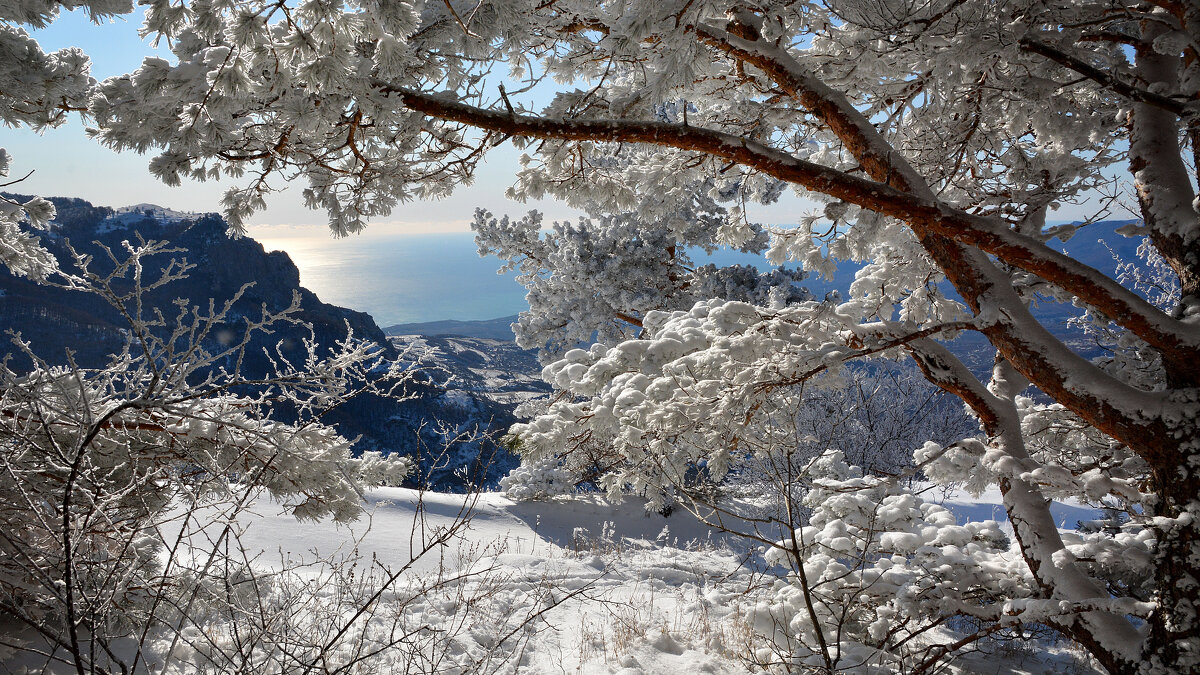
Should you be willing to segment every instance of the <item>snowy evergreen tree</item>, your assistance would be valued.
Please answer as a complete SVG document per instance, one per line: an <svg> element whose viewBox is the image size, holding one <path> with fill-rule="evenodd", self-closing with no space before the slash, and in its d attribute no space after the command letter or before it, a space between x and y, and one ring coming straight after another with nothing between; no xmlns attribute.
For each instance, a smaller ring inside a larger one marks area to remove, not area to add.
<svg viewBox="0 0 1200 675"><path fill-rule="evenodd" d="M809 472L828 493L865 496L823 500L807 525L785 538L801 595L814 593L810 573L826 575L840 591L886 576L900 605L855 596L833 632L830 613L804 600L791 661L829 669L904 659L910 616L934 623L968 615L980 628L923 652L933 658L1017 623L1048 625L1076 642L1112 672L1200 670L1200 297L1200 227L1193 174L1200 140L1200 7L1180 0L819 0L788 2L704 0L503 0L146 2L145 32L167 39L175 59L148 58L135 73L93 84L77 50L45 55L19 26L45 24L70 3L17 0L5 4L0 90L8 124L52 125L64 112L83 108L99 140L114 149L156 152L151 169L167 183L224 176L242 180L224 199L226 217L239 228L282 181L305 180L308 205L328 211L334 233L355 231L404 200L445 196L471 177L488 149L509 141L527 152L511 193L519 197L554 196L590 212L594 224L541 237L530 226L480 219L481 241L512 259L537 260L546 296L525 329L563 355L545 371L564 394L518 434L530 463L541 463L578 443L603 438L621 460L603 480L615 492L630 486L651 491L701 465L718 478L747 456L744 437L776 449L807 388L843 386L846 362L871 358L912 358L930 382L960 398L980 421L978 436L916 448L915 463L935 480L999 485L1015 534L1015 559L989 531L955 530L943 515L825 455ZM843 302L797 301L779 294L710 297L680 308L681 277L674 270L682 246L755 248L765 229L746 221L745 203L772 201L786 188L822 203L796 227L769 232L771 258L827 274L836 259L866 262ZM1054 240L1089 235L1088 226L1047 226L1055 207L1112 187L1114 180L1134 187L1140 223L1129 234L1147 237L1181 285L1176 306L1160 308L1127 286L1057 251ZM1044 298L1082 305L1155 363L1135 358L1090 364L1037 322L1028 304ZM1124 510L1127 523L1072 539L1058 532L1047 500L1069 496ZM646 278L646 297L620 292L605 273L570 281L584 243L611 236L605 267ZM996 350L994 370L981 380L939 342L964 331L981 333ZM78 2L96 17L132 11L128 2ZM575 317L564 306L583 297L612 315ZM585 351L566 347L596 330L606 341ZM16 233L4 226L5 248L27 250ZM963 300L948 299L936 285L945 278Z"/></svg>

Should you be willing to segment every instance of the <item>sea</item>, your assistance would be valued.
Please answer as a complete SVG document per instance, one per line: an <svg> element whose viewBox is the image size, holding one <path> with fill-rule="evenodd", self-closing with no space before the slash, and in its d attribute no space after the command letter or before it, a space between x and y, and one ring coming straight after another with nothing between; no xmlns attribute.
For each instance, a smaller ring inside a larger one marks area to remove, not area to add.
<svg viewBox="0 0 1200 675"><path fill-rule="evenodd" d="M516 280L516 272L497 274L504 262L495 257L480 257L471 232L457 233L374 235L336 239L328 237L257 238L267 250L285 250L299 268L301 284L316 294L324 302L369 313L382 328L397 324L447 320L485 320L513 315L528 309L524 287ZM753 264L763 269L768 265L763 257L731 252L719 252L710 257L698 251L692 254L696 263Z"/></svg>

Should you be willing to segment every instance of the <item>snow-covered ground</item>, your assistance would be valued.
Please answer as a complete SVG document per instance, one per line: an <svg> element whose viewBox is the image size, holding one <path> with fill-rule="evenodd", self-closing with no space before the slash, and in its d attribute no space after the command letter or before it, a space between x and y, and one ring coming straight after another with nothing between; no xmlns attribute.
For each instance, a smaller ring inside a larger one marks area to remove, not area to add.
<svg viewBox="0 0 1200 675"><path fill-rule="evenodd" d="M100 234L110 232L133 223L139 223L149 219L156 221L160 224L168 224L190 219L198 219L205 214L179 211L147 203L133 205L116 208L112 216L96 227L95 233Z"/></svg>
<svg viewBox="0 0 1200 675"><path fill-rule="evenodd" d="M266 501L257 505L240 542L265 567L294 566L320 559L335 559L352 552L390 570L410 566L397 588L409 583L429 586L436 577L453 580L417 597L403 594L410 619L436 625L454 622L463 608L454 604L470 602L474 614L449 644L447 659L466 667L493 658L497 670L536 673L746 673L738 657L749 630L738 622L736 598L747 592L747 583L762 583L766 577L749 573L736 553L715 533L681 510L668 517L648 513L637 499L613 506L596 497L517 503L499 493L445 494L383 487L368 494L367 516L348 526L326 522L301 524ZM449 528L458 528L458 535L413 561L424 544ZM496 637L527 623L507 648L497 650Z"/></svg>
<svg viewBox="0 0 1200 675"><path fill-rule="evenodd" d="M323 558L356 545L361 553L374 556L383 564L394 568L408 563L421 542L440 529L454 527L458 520L468 519L452 547L442 547L441 555L418 560L413 569L426 570L445 564L462 549L496 546L511 554L557 556L577 551L581 540L595 541L603 537L615 545L667 544L686 549L727 547L730 537L703 524L685 510L677 509L669 517L646 513L640 500L631 498L614 505L597 496L585 495L548 501L516 502L497 492L449 494L400 488L379 488L368 492L364 518L346 526L331 522L301 523L266 502L251 508L255 515L241 539L246 548L264 553L264 561L281 552L297 559L317 551ZM993 487L976 499L961 493L952 494L942 501L961 521L1007 520L999 490ZM1056 503L1050 509L1062 529L1074 529L1078 521L1098 518L1103 514L1087 506ZM926 499L937 501L933 495L925 494Z"/></svg>
<svg viewBox="0 0 1200 675"><path fill-rule="evenodd" d="M365 516L353 524L299 522L276 503L263 498L238 517L240 546L281 597L301 628L322 615L342 622L366 605L370 611L351 620L355 628L328 653L332 663L353 661L356 650L399 633L406 636L402 646L379 656L364 672L653 674L760 672L749 659L760 646L751 617L756 600L768 596L780 570L766 568L757 549L736 538L713 531L681 508L667 516L646 513L643 502L632 498L614 505L592 494L537 502L515 502L500 493L447 494L381 487L368 493ZM1091 673L1068 648L1038 643L1013 651L967 654L945 673ZM944 502L961 520L1005 519L998 491L974 498L952 493ZM1054 515L1066 528L1100 515L1085 506L1055 505ZM166 658L169 672L192 673L187 663ZM0 665L19 670L30 655L8 662L0 649ZM219 631L207 637L224 645ZM44 672L72 672L65 666Z"/></svg>
<svg viewBox="0 0 1200 675"><path fill-rule="evenodd" d="M453 621L466 602L475 614L447 644L447 658L460 665L492 663L497 670L536 673L743 673L751 670L744 657L751 652L751 626L745 617L747 597L775 581L752 550L711 530L681 509L666 517L646 513L641 502L632 499L613 506L594 495L540 502L513 502L498 492L461 496L383 487L368 494L367 516L349 527L329 523L301 524L267 504L260 504L241 541L265 565L341 556L352 551L390 570L410 566L400 585L443 577L455 579L434 592L405 596L410 618L434 625ZM961 672L1051 672L1061 654L1031 651L996 659L967 658ZM976 498L952 494L945 502L961 520L1006 519L997 490ZM1055 516L1066 528L1099 515L1085 506L1055 505ZM423 543L452 527L457 535L412 562ZM527 623L500 649L496 638Z"/></svg>
<svg viewBox="0 0 1200 675"><path fill-rule="evenodd" d="M540 502L514 502L498 492L449 494L400 488L379 488L368 492L365 517L347 526L331 522L301 523L266 502L252 507L255 516L240 539L247 549L268 554L284 553L294 560L316 552L323 558L356 545L361 553L375 556L382 564L394 568L408 563L421 544L439 530L454 527L460 519L467 519L454 545L441 547L440 555L421 559L412 567L416 570L436 569L466 551L491 546L509 554L554 557L577 553L584 543L605 540L614 546L639 546L665 542L684 548L717 547L724 535L705 526L685 511L677 510L669 517L646 513L642 501L630 498L615 506L594 495ZM264 555L264 562L280 556Z"/></svg>

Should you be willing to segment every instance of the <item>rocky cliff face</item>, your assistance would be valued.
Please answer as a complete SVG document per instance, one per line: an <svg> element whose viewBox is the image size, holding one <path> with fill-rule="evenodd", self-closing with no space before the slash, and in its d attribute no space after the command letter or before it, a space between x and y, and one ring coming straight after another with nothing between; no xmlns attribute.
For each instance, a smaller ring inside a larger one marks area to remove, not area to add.
<svg viewBox="0 0 1200 675"><path fill-rule="evenodd" d="M150 205L119 210L94 206L80 199L53 198L59 215L43 242L69 267L67 243L95 257L94 265L105 265L104 245L119 252L124 240L165 240L184 251L174 255L194 265L187 278L150 293L145 300L172 317L176 298L186 298L194 305L205 306L210 298L220 304L251 283L234 307L227 324L212 332L219 340L239 336L244 329L240 316L259 317L263 307L276 312L290 306L294 292L300 295L299 319L309 326L280 326L271 336L259 336L248 351L243 367L248 375L265 374L269 365L262 349L280 346L285 356L301 358L303 341L311 335L319 345L331 346L346 337L348 327L356 336L376 342L391 359L401 357L369 315L321 302L312 292L300 286L299 272L285 252L267 252L254 239L229 237L225 221L213 214L182 214ZM454 442L442 452L450 437L472 429L502 433L514 422L510 406L429 375L414 386L415 399L403 403L362 395L335 409L328 417L346 438L360 437L357 448L416 454L423 458L423 480L440 489L450 489L468 482L491 483L515 464L515 459L488 438ZM66 363L68 349L82 368L100 368L124 344L126 326L118 313L95 297L37 285L0 270L0 329L20 333L38 355L53 364ZM15 368L30 367L29 360L17 355L11 365Z"/></svg>

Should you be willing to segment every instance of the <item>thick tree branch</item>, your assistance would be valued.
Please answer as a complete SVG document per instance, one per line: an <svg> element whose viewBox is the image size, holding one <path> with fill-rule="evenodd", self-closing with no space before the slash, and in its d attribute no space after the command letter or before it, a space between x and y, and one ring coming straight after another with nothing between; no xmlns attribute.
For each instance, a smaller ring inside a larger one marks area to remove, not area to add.
<svg viewBox="0 0 1200 675"><path fill-rule="evenodd" d="M991 341L1044 391L1091 423L1158 463L1179 460L1172 444L1164 442L1168 433L1161 420L1143 413L1163 407L1162 394L1139 391L1105 374L1062 344L1035 321L1000 273L982 254L961 248L958 241L1009 256L1014 265L1031 267L1062 280L1064 287L1155 346L1193 368L1200 369L1200 329L1171 318L1111 280L1040 244L990 219L975 216L876 182L799 159L748 139L708 129L655 122L616 120L556 120L503 113L467 105L447 98L408 90L376 79L374 86L385 94L399 96L407 107L435 118L519 136L574 141L637 142L700 152L742 164L758 171L907 222L976 312L982 301L999 314L995 323L982 330ZM1071 373L1093 372L1088 389L1073 385Z"/></svg>
<svg viewBox="0 0 1200 675"><path fill-rule="evenodd" d="M905 221L920 223L932 232L981 249L1064 288L1149 343L1164 350L1200 349L1200 329L1172 319L1142 298L1102 274L1028 236L1012 231L1000 220L976 216L929 199L921 198L887 185L799 159L742 137L700 127L627 120L554 120L492 111L376 81L375 85L385 93L401 95L406 106L434 117L516 136L581 141L639 142L701 152L742 164L766 174Z"/></svg>
<svg viewBox="0 0 1200 675"><path fill-rule="evenodd" d="M911 342L905 348L927 380L942 390L955 396L964 402L980 420L984 431L990 436L998 434L1001 429L1001 415L996 406L996 399L958 358L945 347L930 339L924 339Z"/></svg>

